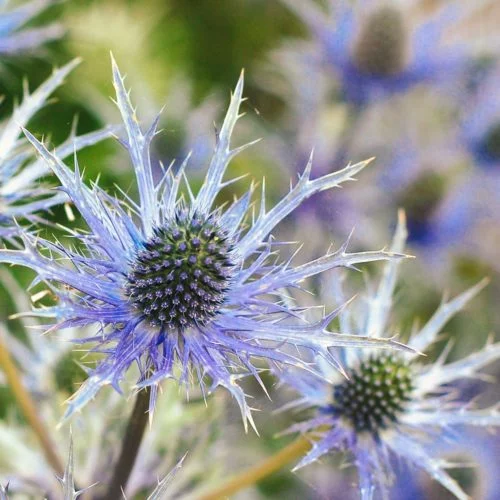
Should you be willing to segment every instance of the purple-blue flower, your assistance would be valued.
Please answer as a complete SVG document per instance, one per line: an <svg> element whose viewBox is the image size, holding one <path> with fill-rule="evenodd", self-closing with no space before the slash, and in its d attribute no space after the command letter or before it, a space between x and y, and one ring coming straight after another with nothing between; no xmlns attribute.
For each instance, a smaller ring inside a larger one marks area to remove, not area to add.
<svg viewBox="0 0 500 500"><path fill-rule="evenodd" d="M45 282L58 301L55 306L37 309L35 314L55 318L57 328L92 325L97 327L96 335L86 339L104 357L69 403L68 416L88 402L102 386L110 384L117 390L129 367L135 363L139 370L138 387L152 386L150 411L154 408L159 383L166 378L175 378L185 385L197 379L204 394L218 386L228 389L240 406L245 423L252 418L238 379L249 374L259 379L259 369L253 363L253 358L262 358L277 366L290 365L308 368L299 357L300 347L336 365L338 361L329 349L340 346L404 347L393 341L330 332L327 328L336 312L326 313L316 323L307 323L303 317L304 307L287 305L282 293L288 288L301 288L304 280L332 268L376 260L397 259L402 256L386 251L347 253L346 246L300 266L292 264L293 256L285 260L279 258L281 243L270 236L275 227L303 201L318 192L338 186L366 166L366 161L315 179L311 179L311 160L297 182L277 205L267 210L263 188L261 204L254 210L252 199L255 189L254 183L244 195L225 205L216 205L215 201L221 190L236 180L223 180L230 159L252 144L230 149L230 137L237 120L243 91L243 76L239 80L222 127L218 133L216 146L204 181L198 193L193 193L186 179L187 158L177 169L166 169L155 179L149 151L158 120L144 133L141 128L119 70L113 60L113 76L117 103L128 136L120 141L128 151L134 168L139 196L138 202L124 193L117 199L94 184L84 185L77 162L74 172L26 131L28 138L59 179L61 188L87 223L87 231L68 230L77 243L72 248L27 232L21 234L25 249L0 249L0 261L29 267L37 273L36 283Z"/></svg>
<svg viewBox="0 0 500 500"><path fill-rule="evenodd" d="M285 372L283 379L300 393L299 400L287 406L316 411L309 419L295 425L289 430L310 434L312 441L312 448L296 467L302 467L333 451L345 451L358 471L360 496L364 499L389 498L389 489L395 478L399 466L405 464L412 469L421 469L459 498L468 498L460 486L445 470L449 465L432 448L434 438L461 437L455 433L462 426L493 428L500 425L500 413L497 406L477 409L471 400L466 402L454 382L465 379L481 377L480 370L488 364L500 358L500 343L487 345L481 350L456 361L447 362L449 347L445 348L435 362L429 362L413 353L377 352L370 349L341 349L340 357L349 377L344 378L320 361L325 380L312 377L307 373ZM380 337L391 331L391 313L394 291L397 281L398 262L387 263L378 288L370 284L364 295L344 308L338 316L342 331L352 331L355 324L365 332ZM484 281L449 301L444 301L431 318L421 327L415 327L407 343L416 351L423 352L437 340L440 332L452 316L456 313L486 285ZM394 253L403 251L406 238L405 218L401 215L392 246ZM341 303L345 302L339 279L333 285L334 296Z"/></svg>
<svg viewBox="0 0 500 500"><path fill-rule="evenodd" d="M6 9L8 2L4 0L0 5L0 54L5 55L11 55L36 50L45 42L60 38L64 32L60 25L56 23L39 27L24 28L24 25L34 18L49 6L56 2L53 0L34 0L30 2L26 2L11 10Z"/></svg>
<svg viewBox="0 0 500 500"><path fill-rule="evenodd" d="M467 52L461 45L445 46L442 42L443 33L450 23L455 20L452 9L446 9L431 18L423 20L414 27L411 22L415 16L408 15L404 6L393 2L389 3L362 1L355 7L346 1L328 1L328 13L310 0L285 0L286 4L307 24L321 47L324 62L331 66L339 79L342 91L348 101L361 105L407 90L420 83L435 83L452 82L468 65Z"/></svg>

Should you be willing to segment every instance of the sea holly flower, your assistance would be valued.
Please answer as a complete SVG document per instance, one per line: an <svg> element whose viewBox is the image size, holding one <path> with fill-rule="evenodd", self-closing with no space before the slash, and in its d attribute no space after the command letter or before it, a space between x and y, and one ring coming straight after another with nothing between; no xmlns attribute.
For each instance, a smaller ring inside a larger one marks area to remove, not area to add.
<svg viewBox="0 0 500 500"><path fill-rule="evenodd" d="M417 16L408 14L404 6L397 2L359 2L356 7L347 2L328 1L328 12L324 11L311 0L303 1L285 0L286 4L308 25L321 48L324 60L335 71L347 100L359 106L406 90L420 83L450 81L466 69L468 62L468 53L461 44L447 46L442 43L442 37L447 27L465 16L466 12L455 13L448 8L413 27L412 20Z"/></svg>
<svg viewBox="0 0 500 500"><path fill-rule="evenodd" d="M310 419L292 426L291 431L307 432L312 438L312 447L296 468L310 464L329 452L342 451L348 453L358 471L361 498L387 498L399 464L405 463L412 469L421 469L459 498L468 498L458 483L448 475L445 468L452 465L438 457L435 449L431 451L432 442L438 437L452 438L457 427L466 426L492 429L500 425L500 413L497 406L478 409L470 402L464 402L464 396L454 383L462 379L479 378L481 368L500 358L500 343L485 346L482 350L452 362L446 360L449 350L445 349L435 362L427 362L413 353L375 352L370 349L343 349L340 355L348 375L347 380L320 361L325 380L311 377L304 373L286 372L283 379L300 393L300 398L291 405L303 409L315 409L315 414ZM362 325L362 330L376 336L381 336L390 329L389 323L394 291L396 284L398 262L387 263L378 288L370 286L366 294L358 302L362 307L355 308L356 301L350 303L338 316L342 330L351 330L353 323ZM457 297L442 304L427 323L414 331L407 343L417 351L424 352L435 340L447 321L486 285L483 281ZM404 221L402 215L391 247L394 252L403 252L406 236ZM345 301L338 280L335 285L337 300Z"/></svg>
<svg viewBox="0 0 500 500"><path fill-rule="evenodd" d="M53 75L31 94L26 90L24 97L20 105L16 106L11 116L1 125L0 132L0 222L5 223L11 222L12 218L29 216L38 210L44 210L68 198L63 195L50 190L39 183L40 179L46 175L50 170L44 161L33 158L32 149L27 141L20 137L22 127L26 126L35 113L47 104L47 100L57 87L61 85L68 74L79 64L79 60L75 59L61 68L54 71ZM115 129L113 126L77 137L74 131L72 131L69 138L56 149L56 153L63 158L69 156L78 150L96 143L110 136ZM0 235L2 230L0 226Z"/></svg>
<svg viewBox="0 0 500 500"><path fill-rule="evenodd" d="M139 200L114 198L96 185L84 185L77 163L74 172L28 132L27 137L61 181L62 189L88 224L87 232L69 231L83 246L75 250L24 231L22 235L24 250L0 250L0 261L31 267L37 274L36 282L45 281L59 300L56 306L36 310L36 314L55 318L57 328L97 324L100 332L86 339L104 357L69 403L67 417L81 408L104 386L111 384L117 391L128 368L134 363L140 370L139 387L151 386L150 412L154 407L159 383L166 378L178 377L181 383L187 385L192 377L198 380L204 393L224 386L238 402L245 422L253 420L244 393L236 381L249 373L260 380L258 368L252 364L252 358L262 358L274 364L307 367L288 346L306 349L336 365L337 361L330 349L339 346L364 346L405 348L393 340L332 333L326 329L335 313L326 314L315 324L304 322L301 308L291 308L282 302L279 292L288 287L301 287L304 280L331 268L402 257L386 251L347 253L346 245L315 260L295 266L290 259L281 261L278 254L280 243L269 237L275 226L308 197L349 180L368 163L362 162L325 176L311 180L311 160L295 185L274 208L266 210L264 192L258 213L252 214L252 197L254 186L228 206L213 207L219 192L232 181L223 180L229 160L251 144L230 149L230 137L237 120L243 91L243 76L239 80L222 127L218 133L216 147L203 184L195 195L186 180L186 193L181 194L187 160L175 170L167 169L156 183L149 151L158 120L144 133L139 124L118 68L113 60L113 77L117 102L128 136L121 141L130 155L137 181Z"/></svg>
<svg viewBox="0 0 500 500"><path fill-rule="evenodd" d="M25 28L24 25L34 18L48 7L56 2L53 0L34 0L30 2L26 2L11 10L7 10L8 1L3 0L0 5L0 54L5 55L11 55L36 50L45 42L60 38L63 35L64 31L60 25L56 23L39 27Z"/></svg>

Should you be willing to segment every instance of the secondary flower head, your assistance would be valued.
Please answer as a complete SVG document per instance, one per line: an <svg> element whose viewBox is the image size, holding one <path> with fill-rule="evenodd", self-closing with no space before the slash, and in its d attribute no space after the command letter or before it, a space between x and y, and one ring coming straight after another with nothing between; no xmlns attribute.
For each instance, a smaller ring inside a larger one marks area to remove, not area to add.
<svg viewBox="0 0 500 500"><path fill-rule="evenodd" d="M283 379L302 394L296 405L300 408L314 408L316 413L311 419L295 425L290 430L312 433L313 447L296 467L301 467L313 462L323 455L334 450L348 451L358 471L360 495L364 499L389 498L388 492L398 463L403 463L426 472L459 498L468 498L459 485L446 472L447 463L431 452L432 441L438 436L452 437L453 426L474 426L490 428L500 425L500 414L496 408L474 409L470 402L464 403L453 384L459 379L479 377L478 370L500 357L500 344L494 344L455 362L446 362L447 350L433 363L422 362L422 358L410 353L378 353L371 350L344 349L341 354L348 376L346 380L320 362L327 382L304 375L288 372ZM350 329L353 322L363 325L363 330L379 337L388 331L393 292L396 284L398 263L392 262L387 265L380 283L374 292L371 288L361 300L362 308L354 309L350 304L340 314L341 328ZM449 302L444 302L425 325L413 333L407 344L422 353L435 341L442 328L486 283L482 282ZM391 250L403 251L406 232L402 215ZM336 297L343 301L341 289L337 286Z"/></svg>
<svg viewBox="0 0 500 500"><path fill-rule="evenodd" d="M61 85L68 74L80 63L76 59L59 69L37 89L31 94L26 90L21 104L14 109L12 116L1 125L0 132L0 223L7 223L16 217L25 217L40 209L46 209L67 199L64 195L51 191L39 183L40 178L46 175L50 170L43 160L33 158L32 148L24 138L20 138L22 127L26 126L35 113L47 104L47 100L57 87ZM78 150L96 143L108 137L114 129L112 127L77 137L73 130L68 139L56 149L56 153L63 158L69 156ZM0 228L0 235L4 231Z"/></svg>
<svg viewBox="0 0 500 500"><path fill-rule="evenodd" d="M306 368L290 346L309 350L335 364L336 360L328 348L343 345L366 345L403 348L393 341L330 333L326 329L335 313L327 314L314 325L302 319L303 310L283 304L281 291L288 287L300 287L303 280L334 267L401 257L387 252L346 253L346 246L310 262L295 267L290 260L281 261L277 252L280 245L269 236L277 224L309 196L347 181L368 163L363 162L319 178L310 179L311 162L286 196L268 212L263 197L258 213L253 214L251 201L254 186L228 206L213 207L220 190L232 182L223 180L229 160L250 144L231 150L230 137L238 117L243 88L243 77L238 83L217 141L204 183L195 196L186 180L184 194L182 188L187 160L175 170L169 167L155 183L149 148L156 131L157 120L145 134L139 124L118 68L113 60L113 76L117 102L128 136L121 141L129 153L135 172L139 195L138 203L125 194L123 199L114 198L95 185L88 187L82 181L78 166L73 172L27 131L26 135L60 180L62 188L89 226L86 232L71 232L81 244L79 248L72 249L27 233L23 233L24 250L0 250L0 261L28 266L37 272L37 282L46 281L60 302L55 306L37 311L43 315L56 317L58 327L95 324L101 331L86 340L95 344L103 359L72 399L67 414L71 414L89 401L103 385L111 384L117 389L130 365L136 363L140 372L138 387L152 386L150 411L154 408L158 385L164 378L175 377L186 385L195 377L204 392L221 385L231 392L240 406L245 423L251 416L243 391L237 383L238 378L250 374L260 378L252 358L259 357L278 365L289 364Z"/></svg>
<svg viewBox="0 0 500 500"><path fill-rule="evenodd" d="M11 10L7 10L8 1L3 1L0 6L0 54L5 55L11 55L36 50L44 43L61 37L65 31L56 23L40 27L24 28L24 25L34 18L49 6L55 3L54 0L34 0L25 3Z"/></svg>
<svg viewBox="0 0 500 500"><path fill-rule="evenodd" d="M348 2L329 2L329 12L326 13L311 1L301 2L293 0L284 1L305 21L322 47L325 61L330 64L338 76L347 99L358 104L364 104L399 92L403 92L420 83L442 81L445 77L449 83L457 73L464 69L467 59L464 50L457 46L445 47L440 43L443 32L451 20L450 10L446 10L434 18L423 21L415 27L411 25L412 16L408 15L403 2L373 2L361 1L358 6L353 6Z"/></svg>

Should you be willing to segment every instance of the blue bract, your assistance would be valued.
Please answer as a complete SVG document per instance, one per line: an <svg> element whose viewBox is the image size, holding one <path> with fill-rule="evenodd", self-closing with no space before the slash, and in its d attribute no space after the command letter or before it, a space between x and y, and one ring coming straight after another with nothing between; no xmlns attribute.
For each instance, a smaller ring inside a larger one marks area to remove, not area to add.
<svg viewBox="0 0 500 500"><path fill-rule="evenodd" d="M300 358L301 348L337 366L337 360L328 349L341 346L405 347L392 340L333 333L326 330L337 311L326 314L316 323L309 323L302 317L306 308L287 304L283 294L287 287L300 288L303 280L332 268L377 260L400 259L402 255L384 251L347 253L345 245L315 260L295 267L290 260L280 261L278 250L281 244L269 236L277 224L309 196L352 179L368 162L362 162L316 179L310 179L311 160L298 181L278 204L268 211L263 197L257 214L252 209L253 184L247 192L228 206L213 206L222 189L233 181L223 181L229 161L250 144L230 149L230 137L237 120L243 91L243 76L239 80L216 144L206 177L198 193L193 194L185 177L186 161L175 170L169 167L155 183L149 149L159 119L144 133L139 124L118 68L113 60L113 76L117 105L124 121L127 137L121 141L129 153L138 185L139 200L135 201L125 194L121 200L113 197L95 185L89 187L83 183L78 166L72 171L27 131L26 135L60 180L62 188L86 222L88 230L70 232L81 244L78 250L45 240L28 232L22 234L24 250L0 250L0 261L29 267L38 273L36 282L45 281L59 300L56 306L36 310L37 314L55 318L57 327L98 325L98 333L84 341L94 343L94 349L104 354L102 360L70 401L67 416L81 408L106 384L117 388L131 364L136 363L140 372L138 387L152 386L150 411L154 408L159 383L166 377L177 378L183 385L197 378L204 394L218 386L228 389L240 406L245 424L253 419L237 379L249 374L259 378L259 369L253 365L253 358L262 358L276 366L291 365L311 370Z"/></svg>
<svg viewBox="0 0 500 500"><path fill-rule="evenodd" d="M39 50L41 45L45 42L59 38L63 35L64 31L61 26L56 23L39 27L26 28L23 26L39 14L48 7L56 2L53 0L33 0L10 10L5 9L7 2L3 2L0 6L0 54L11 55L35 50Z"/></svg>
<svg viewBox="0 0 500 500"><path fill-rule="evenodd" d="M22 101L14 110L11 116L0 126L0 224L0 235L4 236L10 233L9 226L14 218L29 218L37 211L60 203L67 198L63 193L56 193L40 183L40 179L47 175L50 171L45 161L41 159L35 159L30 145L22 136L21 128L26 126L33 116L42 108L47 105L47 101L51 94L60 86L71 71L79 64L80 60L76 59L56 70L43 84L30 94L27 90ZM72 130L69 138L57 147L56 153L59 157L64 158L83 148L93 145L102 140L111 136L116 127L108 127L98 131L79 136Z"/></svg>

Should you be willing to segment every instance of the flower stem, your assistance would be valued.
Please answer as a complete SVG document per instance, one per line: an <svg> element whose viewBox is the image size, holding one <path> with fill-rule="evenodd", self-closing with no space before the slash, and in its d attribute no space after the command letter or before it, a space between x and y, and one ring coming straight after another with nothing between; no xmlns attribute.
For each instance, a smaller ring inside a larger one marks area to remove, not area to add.
<svg viewBox="0 0 500 500"><path fill-rule="evenodd" d="M301 436L274 455L270 457L263 462L242 472L231 478L226 482L211 491L199 496L197 500L220 500L228 497L243 489L256 483L275 472L279 470L288 463L301 457L312 447L311 439L306 436Z"/></svg>
<svg viewBox="0 0 500 500"><path fill-rule="evenodd" d="M20 374L11 356L6 343L3 328L0 332L0 365L5 375L8 384L23 414L37 437L43 451L49 464L61 478L64 473L64 467L51 440L48 432L37 410L36 405L29 393L22 383Z"/></svg>
<svg viewBox="0 0 500 500"><path fill-rule="evenodd" d="M150 394L150 388L146 387L137 394L136 401L127 425L121 451L106 493L101 500L115 500L122 497L122 491L125 491L126 485L134 466L135 462L145 431L148 420L148 414Z"/></svg>

